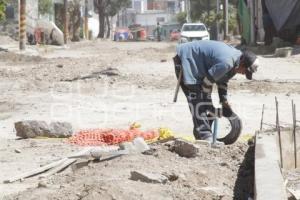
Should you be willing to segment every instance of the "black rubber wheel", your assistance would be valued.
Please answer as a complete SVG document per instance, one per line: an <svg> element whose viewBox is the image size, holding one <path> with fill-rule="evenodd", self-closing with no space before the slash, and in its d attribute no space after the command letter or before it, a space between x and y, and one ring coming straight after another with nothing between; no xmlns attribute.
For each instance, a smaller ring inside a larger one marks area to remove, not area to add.
<svg viewBox="0 0 300 200"><path fill-rule="evenodd" d="M218 141L222 142L226 145L229 145L235 143L238 139L242 131L242 122L240 118L234 113L233 113L231 117L227 118L229 121L231 125L231 129L230 131L225 137L221 138L217 138Z"/></svg>

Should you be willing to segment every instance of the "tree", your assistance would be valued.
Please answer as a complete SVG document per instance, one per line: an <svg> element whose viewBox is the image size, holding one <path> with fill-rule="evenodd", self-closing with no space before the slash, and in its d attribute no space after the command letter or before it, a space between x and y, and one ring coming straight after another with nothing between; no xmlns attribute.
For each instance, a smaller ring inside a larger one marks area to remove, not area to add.
<svg viewBox="0 0 300 200"><path fill-rule="evenodd" d="M71 41L79 41L80 39L80 33L81 15L81 9L80 0L74 0L68 3L68 12L70 16L69 23L69 32L71 35Z"/></svg>
<svg viewBox="0 0 300 200"><path fill-rule="evenodd" d="M176 17L177 22L181 24L181 25L185 23L186 23L186 19L187 13L185 12L181 12L177 14Z"/></svg>
<svg viewBox="0 0 300 200"><path fill-rule="evenodd" d="M38 3L38 10L40 15L51 14L53 10L53 5L52 0L39 0Z"/></svg>
<svg viewBox="0 0 300 200"><path fill-rule="evenodd" d="M6 0L0 0L0 21L4 20L5 19L5 15L6 5L7 4Z"/></svg>
<svg viewBox="0 0 300 200"><path fill-rule="evenodd" d="M98 14L99 18L99 31L98 38L104 38L105 34L105 24L107 27L107 35L109 38L110 28L110 22L109 17L115 16L122 8L125 8L129 6L131 1L129 0L94 0L94 5Z"/></svg>
<svg viewBox="0 0 300 200"><path fill-rule="evenodd" d="M94 0L94 5L97 10L99 21L99 32L97 37L100 38L104 38L105 30L105 11L106 7L108 4L110 0Z"/></svg>
<svg viewBox="0 0 300 200"><path fill-rule="evenodd" d="M223 15L223 11L220 10L219 14L216 13L216 7L217 1L215 0L191 0L191 15L192 21L200 21L207 25L208 27L212 27L216 22L223 24L224 24ZM229 31L231 32L235 32L237 28L237 10L236 6L238 1L236 0L229 0L229 17L228 15L229 21ZM224 1L220 0L220 3L224 3L222 2Z"/></svg>
<svg viewBox="0 0 300 200"><path fill-rule="evenodd" d="M110 0L106 9L106 18L107 32L107 36L105 37L109 38L110 36L110 22L109 18L115 16L121 9L129 7L130 3L131 5L131 0Z"/></svg>

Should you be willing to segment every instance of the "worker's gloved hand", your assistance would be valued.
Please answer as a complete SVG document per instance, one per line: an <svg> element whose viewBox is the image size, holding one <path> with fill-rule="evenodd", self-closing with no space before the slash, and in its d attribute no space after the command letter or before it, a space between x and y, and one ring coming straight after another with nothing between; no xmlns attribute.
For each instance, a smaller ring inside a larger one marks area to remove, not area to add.
<svg viewBox="0 0 300 200"><path fill-rule="evenodd" d="M202 88L203 92L208 93L212 93L213 85L213 84L206 76L203 80L202 84Z"/></svg>
<svg viewBox="0 0 300 200"><path fill-rule="evenodd" d="M230 105L227 101L226 101L222 103L222 112L224 117L231 117L233 113L233 112Z"/></svg>

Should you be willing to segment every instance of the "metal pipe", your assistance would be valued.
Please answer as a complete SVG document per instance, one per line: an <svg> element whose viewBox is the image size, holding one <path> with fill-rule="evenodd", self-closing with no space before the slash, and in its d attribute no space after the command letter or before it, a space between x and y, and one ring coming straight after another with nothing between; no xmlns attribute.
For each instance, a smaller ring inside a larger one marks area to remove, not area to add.
<svg viewBox="0 0 300 200"><path fill-rule="evenodd" d="M218 118L216 117L213 123L214 124L213 129L213 144L217 144L216 143L218 132Z"/></svg>
<svg viewBox="0 0 300 200"><path fill-rule="evenodd" d="M63 14L64 26L64 44L67 44L69 35L68 28L68 0L64 0Z"/></svg>
<svg viewBox="0 0 300 200"><path fill-rule="evenodd" d="M20 0L19 3L19 49L21 50L25 50L26 40L26 0Z"/></svg>
<svg viewBox="0 0 300 200"><path fill-rule="evenodd" d="M295 168L297 168L297 148L296 133L296 107L292 99L292 106L293 122L293 130L294 146L294 152L295 164Z"/></svg>

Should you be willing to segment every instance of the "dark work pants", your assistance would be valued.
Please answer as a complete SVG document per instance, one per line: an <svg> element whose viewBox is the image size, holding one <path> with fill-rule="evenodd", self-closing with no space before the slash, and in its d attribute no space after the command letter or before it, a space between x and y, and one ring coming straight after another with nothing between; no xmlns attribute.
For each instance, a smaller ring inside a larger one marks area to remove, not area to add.
<svg viewBox="0 0 300 200"><path fill-rule="evenodd" d="M208 111L214 113L214 108L212 103L211 94L204 93L201 88L201 85L197 84L198 85L185 85L182 81L181 83L181 87L187 99L189 105L190 113L191 111L194 127L193 132L195 139L199 140L203 140L207 138L212 136L212 133L211 126L214 119L213 117L209 116ZM175 72L178 79L180 68L176 66L175 67Z"/></svg>

